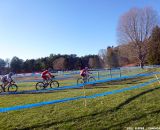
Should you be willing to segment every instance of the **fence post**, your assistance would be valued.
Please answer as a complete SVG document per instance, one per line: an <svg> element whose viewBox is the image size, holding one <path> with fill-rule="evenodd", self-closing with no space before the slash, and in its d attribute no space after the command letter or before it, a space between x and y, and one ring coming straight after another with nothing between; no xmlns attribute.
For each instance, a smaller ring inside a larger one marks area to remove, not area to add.
<svg viewBox="0 0 160 130"><path fill-rule="evenodd" d="M121 77L121 69L119 67L120 71L120 79Z"/></svg>
<svg viewBox="0 0 160 130"><path fill-rule="evenodd" d="M159 83L160 85L160 81L156 74L155 75L155 76Z"/></svg>
<svg viewBox="0 0 160 130"><path fill-rule="evenodd" d="M110 71L110 75L112 79L112 76L111 69L109 69Z"/></svg>
<svg viewBox="0 0 160 130"><path fill-rule="evenodd" d="M99 71L97 73L98 77L98 81L100 79L99 75Z"/></svg>
<svg viewBox="0 0 160 130"><path fill-rule="evenodd" d="M84 106L86 107L87 106L86 95L85 88L85 84L83 84L83 90L84 102Z"/></svg>

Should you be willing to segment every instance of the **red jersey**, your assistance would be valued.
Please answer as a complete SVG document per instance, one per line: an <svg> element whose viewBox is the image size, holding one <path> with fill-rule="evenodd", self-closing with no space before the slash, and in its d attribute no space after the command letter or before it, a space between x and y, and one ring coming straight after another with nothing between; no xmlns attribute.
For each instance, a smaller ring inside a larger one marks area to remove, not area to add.
<svg viewBox="0 0 160 130"><path fill-rule="evenodd" d="M51 77L52 76L50 72L48 70L44 70L46 71L43 71L41 75L44 76L49 75Z"/></svg>

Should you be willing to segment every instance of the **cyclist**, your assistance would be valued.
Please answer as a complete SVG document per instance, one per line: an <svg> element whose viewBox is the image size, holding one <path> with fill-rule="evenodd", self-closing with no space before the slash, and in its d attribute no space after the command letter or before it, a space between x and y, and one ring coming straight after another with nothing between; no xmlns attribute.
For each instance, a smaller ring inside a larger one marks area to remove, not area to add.
<svg viewBox="0 0 160 130"><path fill-rule="evenodd" d="M89 72L88 67L86 67L80 71L80 75L81 75L83 79L88 78L86 77L90 76L88 75L93 73Z"/></svg>
<svg viewBox="0 0 160 130"><path fill-rule="evenodd" d="M41 77L44 78L42 79L46 81L53 77L54 77L49 71L49 69L47 70L48 69L44 70L41 74Z"/></svg>
<svg viewBox="0 0 160 130"><path fill-rule="evenodd" d="M13 81L12 76L14 75L13 72L10 72L9 74L2 76L1 80L2 82L2 86L5 87L6 86Z"/></svg>

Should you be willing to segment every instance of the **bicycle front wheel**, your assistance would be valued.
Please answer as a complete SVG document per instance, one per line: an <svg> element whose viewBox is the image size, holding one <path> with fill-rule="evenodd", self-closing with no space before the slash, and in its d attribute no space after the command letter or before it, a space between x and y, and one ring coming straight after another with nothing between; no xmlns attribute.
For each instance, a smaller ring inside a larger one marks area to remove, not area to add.
<svg viewBox="0 0 160 130"><path fill-rule="evenodd" d="M36 90L41 90L45 88L45 86L43 82L38 82L36 85Z"/></svg>
<svg viewBox="0 0 160 130"><path fill-rule="evenodd" d="M58 81L51 81L50 86L50 88L55 88L59 87L59 85Z"/></svg>
<svg viewBox="0 0 160 130"><path fill-rule="evenodd" d="M3 89L1 84L0 87L0 93L3 92Z"/></svg>
<svg viewBox="0 0 160 130"><path fill-rule="evenodd" d="M88 82L92 82L97 80L93 77L90 77L88 80Z"/></svg>
<svg viewBox="0 0 160 130"><path fill-rule="evenodd" d="M18 88L19 87L15 84L12 84L8 86L8 92L17 92Z"/></svg>

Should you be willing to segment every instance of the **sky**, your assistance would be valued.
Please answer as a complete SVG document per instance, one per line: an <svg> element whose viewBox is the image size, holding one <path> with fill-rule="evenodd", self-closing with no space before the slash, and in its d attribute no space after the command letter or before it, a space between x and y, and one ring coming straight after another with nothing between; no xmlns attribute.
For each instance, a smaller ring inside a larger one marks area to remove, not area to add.
<svg viewBox="0 0 160 130"><path fill-rule="evenodd" d="M34 58L34 59L48 56L51 54L77 54L77 56L82 56L92 54L98 54L99 49L105 49L109 46L117 46L117 31L118 21L121 16L132 8L137 7L142 8L147 6L154 8L160 15L160 0L0 0L0 58L4 59L8 58L10 59L14 56L18 57L25 60Z"/></svg>

